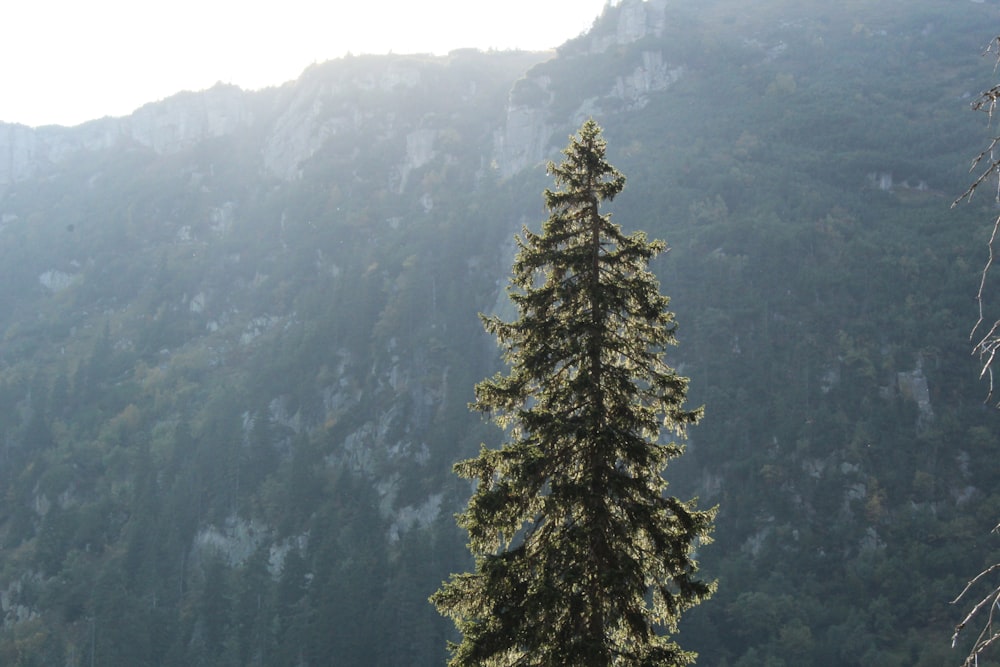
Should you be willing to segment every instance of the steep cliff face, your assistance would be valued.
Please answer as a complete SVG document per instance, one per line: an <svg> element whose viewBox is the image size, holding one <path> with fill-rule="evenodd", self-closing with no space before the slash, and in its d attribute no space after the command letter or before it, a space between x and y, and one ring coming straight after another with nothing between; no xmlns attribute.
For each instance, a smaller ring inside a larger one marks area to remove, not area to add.
<svg viewBox="0 0 1000 667"><path fill-rule="evenodd" d="M0 123L0 186L36 176L81 153L136 147L150 150L159 155L177 154L207 141L255 128L243 141L260 141L256 165L267 175L287 182L302 177L302 165L333 141L344 160L357 158L356 151L370 146L370 139L385 142L400 137L406 147L393 176L396 189L405 189L409 175L439 154L435 143L450 120L454 105L479 108L535 63L548 57L544 54L514 53L496 57L497 62L506 61L499 69L492 66L467 81L453 79L480 55L461 51L446 59L412 58L360 58L314 66L297 81L278 88L254 92L220 84L206 91L182 93L144 106L125 118L104 118L70 128L55 126L36 128ZM526 157L513 159L519 165L528 163L548 142L548 136L527 140L521 135L535 123L519 123L515 109L509 128L500 132L510 136L511 151L527 152ZM377 101L388 97L409 98L417 102L412 114L383 110ZM441 98L425 97L423 90L443 86ZM488 144L481 157L485 161L489 151ZM526 141L532 144L528 150L520 147Z"/></svg>
<svg viewBox="0 0 1000 667"><path fill-rule="evenodd" d="M21 125L0 123L0 185L23 180L54 166L83 151L101 151L132 145L150 148L159 155L176 153L209 139L229 135L251 123L254 118L247 107L249 94L235 87L220 84L211 89L196 93L181 93L161 102L147 104L128 117L99 119L71 128L52 126L32 128Z"/></svg>
<svg viewBox="0 0 1000 667"><path fill-rule="evenodd" d="M422 84L424 63L417 59L408 60L388 59L370 68L357 68L353 75L345 65L347 76L329 75L339 68L332 66L317 66L303 76L302 80L289 88L281 106L285 109L276 119L267 135L262 154L265 170L284 181L301 177L300 167L330 140L370 132L377 124L383 137L391 136L398 131L397 120L405 125L408 119L398 119L394 112L384 116L377 114L367 101L378 96L404 96ZM404 165L416 159L421 165L430 159L433 130L413 131L407 136L407 154Z"/></svg>
<svg viewBox="0 0 1000 667"><path fill-rule="evenodd" d="M181 93L160 102L145 105L126 118L121 120L121 134L129 140L150 148L160 155L176 153L211 139L227 136L250 125L255 119L249 108L249 101L254 95L233 86L219 84L208 90L195 93Z"/></svg>
<svg viewBox="0 0 1000 667"><path fill-rule="evenodd" d="M25 126L6 124L1 124L0 129L0 183L7 183L25 178L33 174L31 166L36 160L36 154L38 150L35 132Z"/></svg>
<svg viewBox="0 0 1000 667"><path fill-rule="evenodd" d="M68 157L81 151L98 151L113 147L123 140L123 127L117 119L104 119L84 124L76 128L64 128L56 126L33 128L15 124L0 123L0 185L6 184L26 179L62 162Z"/></svg>
<svg viewBox="0 0 1000 667"><path fill-rule="evenodd" d="M684 54L665 55L663 45L658 43L668 26L668 2L664 0L626 0L616 5L608 5L595 30L562 47L557 60L537 65L515 84L507 104L507 121L495 139L495 159L502 174L507 177L551 159L562 145L563 137L589 117L601 117L640 109L648 103L650 95L666 90L684 75ZM563 80L553 89L553 72L575 63L584 74L581 88L567 89L567 81ZM611 72L599 65L592 73L587 71L613 49L621 62ZM676 31L680 26L670 26Z"/></svg>
<svg viewBox="0 0 1000 667"><path fill-rule="evenodd" d="M627 46L649 36L661 37L667 24L667 12L668 0L624 0L613 9L617 11L617 21L611 26L605 26L601 32L584 38L589 44L589 50L593 53L604 53L613 48Z"/></svg>
<svg viewBox="0 0 1000 667"><path fill-rule="evenodd" d="M527 81L519 82L521 89L529 86L534 88L541 100L533 103L523 104L512 102L508 104L505 124L502 130L497 133L496 146L496 161L503 176L508 177L546 160L554 147L552 139L555 132L555 125L550 109L551 101L550 82L546 76L530 76Z"/></svg>

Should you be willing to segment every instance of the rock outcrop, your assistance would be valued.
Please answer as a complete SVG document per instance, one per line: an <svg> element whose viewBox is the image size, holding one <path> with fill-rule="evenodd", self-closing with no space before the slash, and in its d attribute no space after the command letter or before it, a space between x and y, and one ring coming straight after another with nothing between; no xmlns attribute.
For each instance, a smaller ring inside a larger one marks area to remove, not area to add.
<svg viewBox="0 0 1000 667"><path fill-rule="evenodd" d="M628 57L636 63L627 74L619 75L603 93L586 99L567 117L557 117L553 111L555 95L549 75L532 72L516 84L507 108L507 120L504 128L497 133L494 159L502 176L509 177L524 169L541 163L554 156L558 146L553 145L553 138L562 134L556 130L563 127L569 131L590 117L641 109L648 103L650 94L667 89L685 74L684 64L668 62L661 50L651 49L640 50L634 45ZM614 48L624 49L647 37L661 37L666 26L666 0L626 0L616 7L610 7L605 15L615 21L614 30L587 37L589 44L578 56L591 57Z"/></svg>
<svg viewBox="0 0 1000 667"><path fill-rule="evenodd" d="M595 53L603 53L612 48L631 44L649 35L661 36L666 24L666 12L667 0L624 0L618 7L619 14L616 29L613 34L591 37L590 52Z"/></svg>
<svg viewBox="0 0 1000 667"><path fill-rule="evenodd" d="M79 152L102 150L130 144L149 148L159 154L168 154L189 148L207 139L227 135L249 124L252 119L248 104L248 93L236 87L220 84L206 91L180 93L165 100L145 105L128 117L99 119L73 127L51 126L32 128L23 125L0 123L0 186L21 181L59 164Z"/></svg>

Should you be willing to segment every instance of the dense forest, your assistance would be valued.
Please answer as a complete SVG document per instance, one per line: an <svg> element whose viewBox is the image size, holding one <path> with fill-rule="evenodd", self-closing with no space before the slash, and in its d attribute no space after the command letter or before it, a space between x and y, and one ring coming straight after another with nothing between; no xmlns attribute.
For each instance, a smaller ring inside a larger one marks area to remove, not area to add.
<svg viewBox="0 0 1000 667"><path fill-rule="evenodd" d="M839 3L625 0L608 6L589 31L551 53L457 51L447 56L357 56L315 65L285 86L251 93L223 86L150 104L126 119L104 119L73 128L0 128L0 664L21 666L442 665L455 628L427 600L450 574L471 568L465 537L454 521L473 489L451 469L502 434L468 407L476 383L501 369L498 349L476 315L511 313L505 294L517 231L544 221L545 165L587 117L603 126L610 160L628 180L608 209L625 231L643 230L671 247L652 264L679 326L670 362L690 381L688 402L706 413L666 472L672 493L718 509L712 543L698 554L701 573L719 583L714 597L684 615L678 641L710 666L935 666L962 663L964 647L950 648L951 633L965 610L949 603L973 575L1000 558L1000 497L994 489L1000 415L988 402L969 339L996 204L988 192L951 209L972 178L967 169L993 131L968 104L995 81L994 60L980 54L999 29L1000 9L994 2L859 0Z"/></svg>

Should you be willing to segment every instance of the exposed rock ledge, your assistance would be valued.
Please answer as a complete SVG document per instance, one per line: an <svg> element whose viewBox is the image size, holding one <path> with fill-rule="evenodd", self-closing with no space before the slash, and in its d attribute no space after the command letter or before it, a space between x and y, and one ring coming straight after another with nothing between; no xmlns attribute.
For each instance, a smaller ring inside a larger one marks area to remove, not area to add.
<svg viewBox="0 0 1000 667"><path fill-rule="evenodd" d="M43 169L58 164L81 150L103 150L130 143L150 148L160 154L168 154L188 148L205 139L223 136L249 124L251 116L247 106L247 94L236 86L218 84L210 90L194 93L180 93L162 101L145 105L128 117L99 119L74 127L48 126L33 128L17 124L0 123L0 186L31 177Z"/></svg>

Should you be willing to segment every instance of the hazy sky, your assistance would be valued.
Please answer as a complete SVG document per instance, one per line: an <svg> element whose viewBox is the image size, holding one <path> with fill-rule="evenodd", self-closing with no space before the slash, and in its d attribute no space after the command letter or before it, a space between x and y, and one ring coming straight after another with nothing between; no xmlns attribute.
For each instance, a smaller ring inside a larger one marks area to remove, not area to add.
<svg viewBox="0 0 1000 667"><path fill-rule="evenodd" d="M47 124L74 125L93 118L127 115L146 102L158 100L182 90L201 90L222 81L253 90L295 79L308 65L354 53L444 53L461 47L545 49L556 46L588 29L602 10L606 0L271 0L174 0L168 2L141 0L14 0L4 3L0 25L0 120L36 126Z"/></svg>

